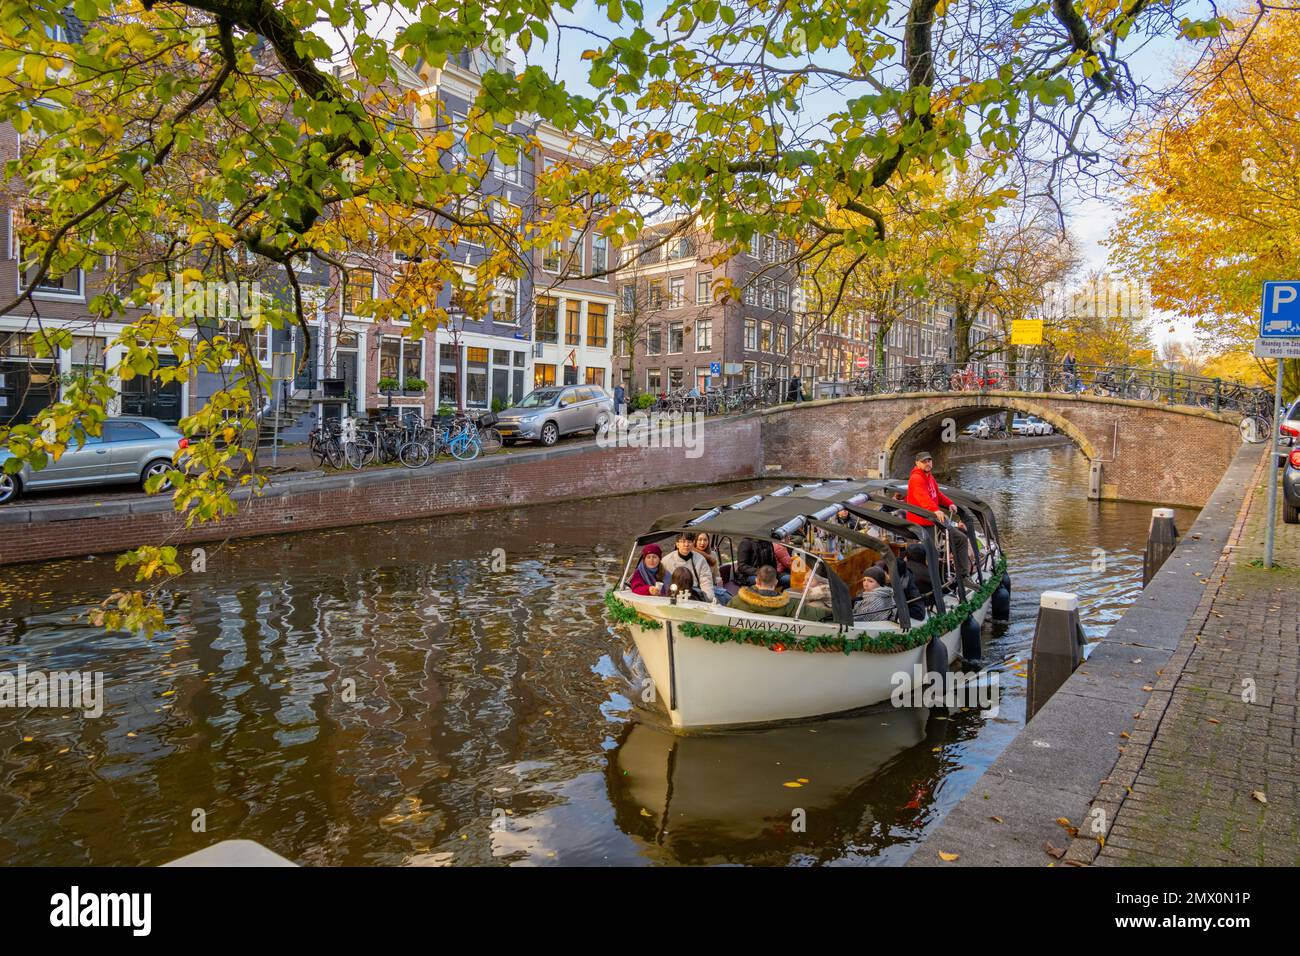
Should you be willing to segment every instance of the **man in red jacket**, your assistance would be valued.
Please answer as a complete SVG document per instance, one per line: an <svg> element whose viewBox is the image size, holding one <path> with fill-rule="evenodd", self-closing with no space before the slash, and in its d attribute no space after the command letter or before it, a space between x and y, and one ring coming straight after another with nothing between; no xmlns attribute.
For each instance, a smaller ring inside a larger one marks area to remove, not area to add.
<svg viewBox="0 0 1300 956"><path fill-rule="evenodd" d="M932 474L933 458L929 452L921 451L916 454L915 466L910 475L908 484L907 503L935 512L943 524L948 525L949 545L954 556L957 572L964 577L970 572L969 543L963 531L964 527L948 509L954 509L954 503L939 490ZM917 515L909 515L910 522L926 527L933 527L934 522Z"/></svg>

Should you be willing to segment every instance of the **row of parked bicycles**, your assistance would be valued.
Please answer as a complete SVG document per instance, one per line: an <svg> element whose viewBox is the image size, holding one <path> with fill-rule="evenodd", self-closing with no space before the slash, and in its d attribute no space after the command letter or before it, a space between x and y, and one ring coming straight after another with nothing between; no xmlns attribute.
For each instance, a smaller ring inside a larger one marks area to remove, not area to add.
<svg viewBox="0 0 1300 956"><path fill-rule="evenodd" d="M726 388L684 389L659 397L653 407L653 411L673 413L701 413L712 416L749 411L758 408L771 406L794 400L789 380L770 378L756 382L748 382Z"/></svg>
<svg viewBox="0 0 1300 956"><path fill-rule="evenodd" d="M408 468L418 468L442 457L460 460L471 460L500 450L503 444L500 432L494 427L495 416L488 414L476 418L465 414L437 418L427 424L418 416L367 420L349 419L325 421L313 428L308 439L309 450L316 463L340 469L346 467L361 469L373 463L385 464L398 463Z"/></svg>

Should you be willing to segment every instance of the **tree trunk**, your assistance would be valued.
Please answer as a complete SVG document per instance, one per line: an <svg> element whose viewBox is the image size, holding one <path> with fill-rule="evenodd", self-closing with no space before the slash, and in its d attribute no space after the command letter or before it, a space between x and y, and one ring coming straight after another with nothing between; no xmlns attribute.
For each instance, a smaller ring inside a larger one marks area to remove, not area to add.
<svg viewBox="0 0 1300 956"><path fill-rule="evenodd" d="M971 351L970 332L973 319L969 301L964 298L959 298L956 303L956 312L954 320L954 351L957 368L964 368L970 360Z"/></svg>

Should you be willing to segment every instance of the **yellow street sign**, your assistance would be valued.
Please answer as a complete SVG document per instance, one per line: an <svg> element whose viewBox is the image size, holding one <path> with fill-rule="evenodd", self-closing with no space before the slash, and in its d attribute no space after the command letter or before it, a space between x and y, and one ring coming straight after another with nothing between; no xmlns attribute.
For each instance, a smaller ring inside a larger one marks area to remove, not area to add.
<svg viewBox="0 0 1300 956"><path fill-rule="evenodd" d="M1043 341L1043 319L1014 319L1012 323L1011 338L1009 342L1013 345L1040 345Z"/></svg>

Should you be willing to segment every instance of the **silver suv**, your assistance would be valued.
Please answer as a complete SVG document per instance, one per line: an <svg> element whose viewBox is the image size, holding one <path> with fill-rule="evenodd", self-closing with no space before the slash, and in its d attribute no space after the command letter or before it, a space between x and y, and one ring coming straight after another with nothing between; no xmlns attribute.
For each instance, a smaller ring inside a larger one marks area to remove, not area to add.
<svg viewBox="0 0 1300 956"><path fill-rule="evenodd" d="M165 473L173 467L173 454L188 443L180 432L156 419L143 417L124 416L106 418L101 436L85 435L85 443L78 449L75 438L60 458L35 471L26 462L16 474L0 472L0 505L9 503L26 490L41 490L126 483L144 483L152 476ZM8 448L0 448L0 469L11 456Z"/></svg>
<svg viewBox="0 0 1300 956"><path fill-rule="evenodd" d="M597 433L614 417L613 399L598 385L570 385L566 386L549 386L533 390L516 405L501 412L496 424L505 444L513 444L518 440L535 440L546 446L554 445L561 436L586 431Z"/></svg>

